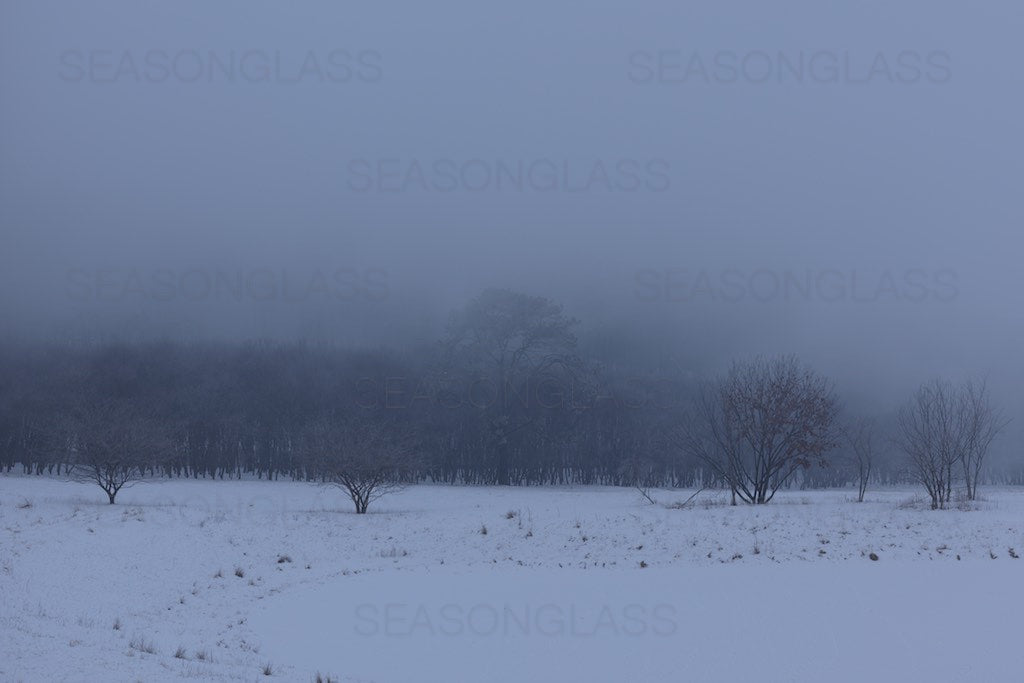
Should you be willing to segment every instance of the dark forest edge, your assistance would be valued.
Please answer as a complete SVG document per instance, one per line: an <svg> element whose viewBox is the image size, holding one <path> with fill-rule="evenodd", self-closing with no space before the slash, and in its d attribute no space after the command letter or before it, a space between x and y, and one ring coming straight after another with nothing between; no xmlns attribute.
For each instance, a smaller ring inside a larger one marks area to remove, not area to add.
<svg viewBox="0 0 1024 683"><path fill-rule="evenodd" d="M974 500L979 481L1024 485L1024 465L989 468L984 456L1008 420L991 402L984 382L929 381L894 415L860 415L844 408L832 382L791 356L738 360L724 376L702 380L700 367L664 376L581 355L575 320L548 298L490 289L453 314L443 340L418 350L357 349L298 343L185 344L170 342L0 347L0 471L10 472L19 463L26 473L59 475L99 483L113 502L120 488L141 477L292 479L336 483L349 493L359 513L390 488L414 482L490 485L592 485L723 488L737 501L765 504L779 489L856 486L861 501L868 485L923 483L935 508L947 506L956 487Z"/></svg>

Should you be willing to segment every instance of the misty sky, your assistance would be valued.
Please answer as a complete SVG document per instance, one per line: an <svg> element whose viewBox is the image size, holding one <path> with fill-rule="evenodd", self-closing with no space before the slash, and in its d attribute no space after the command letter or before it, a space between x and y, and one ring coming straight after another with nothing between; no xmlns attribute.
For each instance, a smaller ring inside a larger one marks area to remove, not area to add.
<svg viewBox="0 0 1024 683"><path fill-rule="evenodd" d="M849 394L894 403L929 376L988 373L997 396L1015 397L1024 383L1020 198L1024 88L1019 45L1024 16L1020 3L850 2L337 3L4 1L0 6L0 313L5 338L57 341L99 334L224 339L305 337L406 347L437 337L449 312L486 286L509 287L557 299L609 348L626 340L645 353L644 362L722 369L730 356L794 351L839 380Z"/></svg>

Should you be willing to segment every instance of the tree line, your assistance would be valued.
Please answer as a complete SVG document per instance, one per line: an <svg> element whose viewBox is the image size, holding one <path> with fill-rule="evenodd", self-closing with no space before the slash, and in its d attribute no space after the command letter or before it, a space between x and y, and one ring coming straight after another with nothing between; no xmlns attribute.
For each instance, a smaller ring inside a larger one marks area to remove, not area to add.
<svg viewBox="0 0 1024 683"><path fill-rule="evenodd" d="M698 382L688 376L636 371L628 362L584 356L576 332L579 324L554 301L513 291L488 289L453 314L443 337L428 347L398 351L297 343L181 344L173 342L0 348L0 470L59 475L98 483L114 503L118 490L140 477L277 478L335 482L347 490L359 512L390 487L413 481L498 485L591 484L651 487L722 487L737 501L765 504L782 488L857 485L860 500L869 483L922 482L937 508L949 503L954 479L963 481L971 498L984 471L984 454L1005 423L982 382L957 387L938 381L925 386L900 413L881 420L846 414L831 382L791 356L738 361L724 377Z"/></svg>

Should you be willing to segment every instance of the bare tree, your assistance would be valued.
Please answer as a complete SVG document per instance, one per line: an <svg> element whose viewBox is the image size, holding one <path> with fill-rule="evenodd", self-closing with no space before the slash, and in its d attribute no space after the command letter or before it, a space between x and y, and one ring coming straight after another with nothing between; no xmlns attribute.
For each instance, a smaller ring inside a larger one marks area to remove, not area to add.
<svg viewBox="0 0 1024 683"><path fill-rule="evenodd" d="M455 374L464 373L470 387L492 387L495 395L481 404L475 400L482 423L481 438L484 443L478 452L478 458L492 461L493 483L507 485L520 482L515 461L518 454L531 451L538 445L528 440L546 430L548 439L558 430L553 427L571 425L570 420L558 421L555 416L570 417L573 410L555 410L569 407L560 392L578 390L587 385L584 368L576 354L577 340L573 330L579 321L564 314L560 305L546 298L503 289L487 289L451 318L444 346L447 368ZM556 389L552 396L541 396L536 393L541 388Z"/></svg>
<svg viewBox="0 0 1024 683"><path fill-rule="evenodd" d="M954 467L963 457L963 434L954 389L950 383L937 379L921 386L907 405L900 409L897 416L897 443L908 457L915 477L926 489L931 499L931 509L943 509L951 498Z"/></svg>
<svg viewBox="0 0 1024 683"><path fill-rule="evenodd" d="M834 423L838 408L831 382L799 364L795 357L785 356L772 359L758 358L749 362L736 362L723 380L704 386L696 402L696 413L683 431L683 446L695 457L706 464L730 487L734 505L737 497L747 503L760 504L769 502L781 486L798 470L824 460L824 456L835 444Z"/></svg>
<svg viewBox="0 0 1024 683"><path fill-rule="evenodd" d="M967 497L970 501L976 500L978 483L986 455L993 440L1008 423L1001 411L992 405L985 381L978 382L968 381L959 390L960 396L959 407L962 412L965 442L963 449L962 463Z"/></svg>
<svg viewBox="0 0 1024 683"><path fill-rule="evenodd" d="M929 494L932 509L944 508L951 498L953 467L963 455L960 446L961 437L957 420L953 388L948 382L935 380L921 386L907 405L899 410L897 418L897 444L909 458L913 473Z"/></svg>
<svg viewBox="0 0 1024 683"><path fill-rule="evenodd" d="M844 426L841 431L848 450L847 462L856 475L858 484L858 502L863 502L872 471L876 451L875 438L876 427L872 420L865 418L859 418Z"/></svg>
<svg viewBox="0 0 1024 683"><path fill-rule="evenodd" d="M967 497L972 500L976 497L978 481L985 457L994 438L1007 423L991 403L985 384L969 381L958 387L946 381L936 379L920 387L910 402L899 411L897 443L909 458L915 476L928 492L933 510L944 508L951 500L954 480L959 469L964 475Z"/></svg>
<svg viewBox="0 0 1024 683"><path fill-rule="evenodd" d="M84 402L73 410L62 427L55 430L59 445L70 466L68 476L73 481L95 483L107 494L109 504L114 504L118 492L155 472L158 466L170 456L174 447L173 435L164 423L147 415L128 401L112 399L97 399Z"/></svg>
<svg viewBox="0 0 1024 683"><path fill-rule="evenodd" d="M306 428L301 441L309 474L319 481L342 488L352 501L358 514L365 514L371 502L405 487L417 473L418 458L408 439L395 432L395 428L373 418L351 418L344 421L330 416L323 416L313 420Z"/></svg>

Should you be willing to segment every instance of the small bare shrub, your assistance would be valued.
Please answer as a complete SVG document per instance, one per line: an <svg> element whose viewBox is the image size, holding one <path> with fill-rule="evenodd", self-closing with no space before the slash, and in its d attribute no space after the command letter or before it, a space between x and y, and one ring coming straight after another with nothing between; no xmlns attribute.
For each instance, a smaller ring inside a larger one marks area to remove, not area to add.
<svg viewBox="0 0 1024 683"><path fill-rule="evenodd" d="M150 654L156 654L156 647L153 642L140 635L136 635L130 642L128 646L134 650Z"/></svg>
<svg viewBox="0 0 1024 683"><path fill-rule="evenodd" d="M273 675L273 668L272 663L268 662L263 665L262 670L262 674L269 677Z"/></svg>
<svg viewBox="0 0 1024 683"><path fill-rule="evenodd" d="M236 567L234 571L234 575L239 578L244 578L245 574L245 573L244 569L240 567Z"/></svg>
<svg viewBox="0 0 1024 683"><path fill-rule="evenodd" d="M482 525L479 532L482 535L487 535L488 531L486 525Z"/></svg>
<svg viewBox="0 0 1024 683"><path fill-rule="evenodd" d="M700 505L704 510L716 507L723 507L729 505L729 500L723 496L717 496L715 497L711 497L700 499Z"/></svg>
<svg viewBox="0 0 1024 683"><path fill-rule="evenodd" d="M178 659L187 659L187 656L185 648L181 646L179 646L174 653L174 657Z"/></svg>
<svg viewBox="0 0 1024 683"><path fill-rule="evenodd" d="M898 503L897 508L901 510L911 510L924 509L930 506L930 504L926 502L922 496L918 495L915 495Z"/></svg>
<svg viewBox="0 0 1024 683"><path fill-rule="evenodd" d="M292 559L289 555L283 554L278 556L277 561L278 564L287 563L291 563Z"/></svg>

